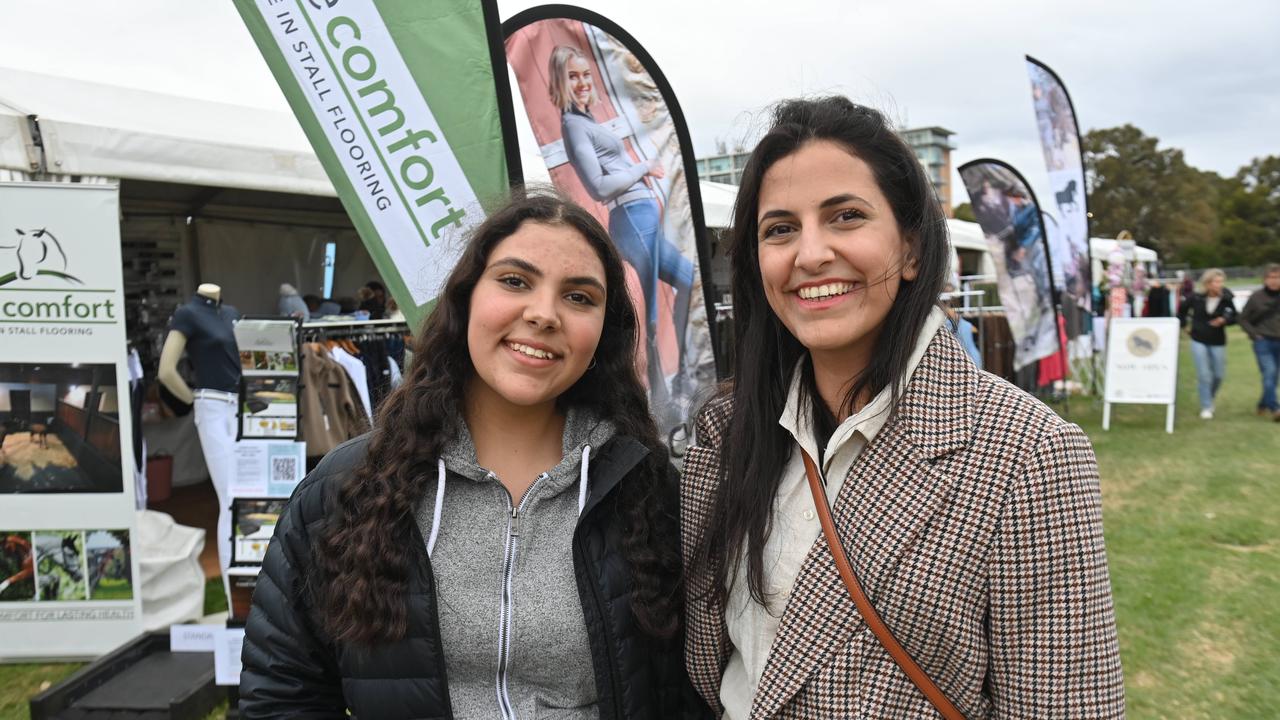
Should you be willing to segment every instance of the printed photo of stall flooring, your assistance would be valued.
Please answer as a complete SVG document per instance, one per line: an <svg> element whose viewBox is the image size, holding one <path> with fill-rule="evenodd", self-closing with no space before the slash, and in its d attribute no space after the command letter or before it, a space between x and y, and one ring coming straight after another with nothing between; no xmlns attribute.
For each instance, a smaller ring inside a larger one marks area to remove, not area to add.
<svg viewBox="0 0 1280 720"><path fill-rule="evenodd" d="M42 438L25 431L7 435L0 450L0 493L59 492L93 491L97 488L87 475L81 471L75 458L54 432Z"/></svg>

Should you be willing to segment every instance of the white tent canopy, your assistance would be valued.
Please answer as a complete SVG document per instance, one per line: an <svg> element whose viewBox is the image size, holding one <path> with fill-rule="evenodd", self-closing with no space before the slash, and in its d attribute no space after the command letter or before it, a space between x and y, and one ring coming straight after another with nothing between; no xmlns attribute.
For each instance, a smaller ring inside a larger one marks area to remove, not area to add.
<svg viewBox="0 0 1280 720"><path fill-rule="evenodd" d="M5 169L20 172L27 172L32 169L28 157L29 134L27 130L26 114L18 108L9 105L0 97L0 176Z"/></svg>
<svg viewBox="0 0 1280 720"><path fill-rule="evenodd" d="M1090 249L1092 257L1105 261L1112 252L1120 245L1120 241L1114 239L1098 238L1090 238ZM1154 263L1158 261L1158 253L1154 250L1132 244L1129 248L1124 248L1126 256L1132 261L1147 263Z"/></svg>
<svg viewBox="0 0 1280 720"><path fill-rule="evenodd" d="M947 220L948 229L952 245L956 250L969 250L981 252L988 252L988 245L980 226L976 223L952 218Z"/></svg>
<svg viewBox="0 0 1280 720"><path fill-rule="evenodd" d="M699 181L700 188L706 225L710 228L725 229L731 227L733 208L737 197L738 187L734 185L707 181Z"/></svg>
<svg viewBox="0 0 1280 720"><path fill-rule="evenodd" d="M72 79L0 68L0 169L30 172L38 161L25 115L37 117L45 158L45 171L52 174L101 176L139 180L329 196L336 195L298 123L291 114L80 81Z"/></svg>

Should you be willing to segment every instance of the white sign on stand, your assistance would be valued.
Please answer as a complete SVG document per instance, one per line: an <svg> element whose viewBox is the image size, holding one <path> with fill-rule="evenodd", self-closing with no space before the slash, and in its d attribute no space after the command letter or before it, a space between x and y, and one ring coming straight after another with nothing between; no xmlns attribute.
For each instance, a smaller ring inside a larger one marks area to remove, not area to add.
<svg viewBox="0 0 1280 720"><path fill-rule="evenodd" d="M175 624L170 627L170 652L214 652L217 638L220 632L225 630L225 626L206 624Z"/></svg>
<svg viewBox="0 0 1280 720"><path fill-rule="evenodd" d="M1173 433L1179 345L1179 321L1174 318L1112 318L1109 322L1104 403L1103 428L1109 430L1112 403L1167 405L1166 432Z"/></svg>

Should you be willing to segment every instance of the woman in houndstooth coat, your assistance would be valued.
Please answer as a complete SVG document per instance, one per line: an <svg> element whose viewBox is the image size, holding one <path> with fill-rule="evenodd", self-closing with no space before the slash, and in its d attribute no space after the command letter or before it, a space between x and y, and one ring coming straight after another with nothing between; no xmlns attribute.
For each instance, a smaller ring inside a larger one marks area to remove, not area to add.
<svg viewBox="0 0 1280 720"><path fill-rule="evenodd" d="M696 443L685 456L681 516L688 577L686 661L698 692L726 718L937 718L937 711L893 660L856 610L821 533L800 450L813 457L826 486L838 535L865 592L894 636L966 718L1123 718L1123 686L1103 539L1098 470L1091 446L1082 431L1015 387L974 367L951 333L937 304L949 253L945 221L927 176L915 156L877 111L837 97L783 102L746 168L735 207L732 252L736 375L698 415Z"/></svg>

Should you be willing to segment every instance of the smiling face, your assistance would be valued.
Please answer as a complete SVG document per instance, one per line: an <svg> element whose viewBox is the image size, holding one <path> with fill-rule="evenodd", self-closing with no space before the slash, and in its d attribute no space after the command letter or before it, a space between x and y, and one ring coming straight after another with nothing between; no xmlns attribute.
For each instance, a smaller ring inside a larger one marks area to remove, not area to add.
<svg viewBox="0 0 1280 720"><path fill-rule="evenodd" d="M565 66L566 78L566 86L575 105L584 110L590 105L593 93L593 76L589 65L585 59L578 54L569 59Z"/></svg>
<svg viewBox="0 0 1280 720"><path fill-rule="evenodd" d="M579 232L568 226L526 222L493 248L471 296L467 340L475 375L469 391L494 394L509 404L525 407L552 403L585 374L600 341L605 313L606 285L604 266L595 250Z"/></svg>
<svg viewBox="0 0 1280 720"><path fill-rule="evenodd" d="M915 280L917 270L890 206L883 194L869 165L831 141L812 141L772 165L763 176L757 212L759 265L764 291L771 308L784 325L817 360L824 356L836 362L846 362L855 372L866 365L903 280Z"/></svg>

